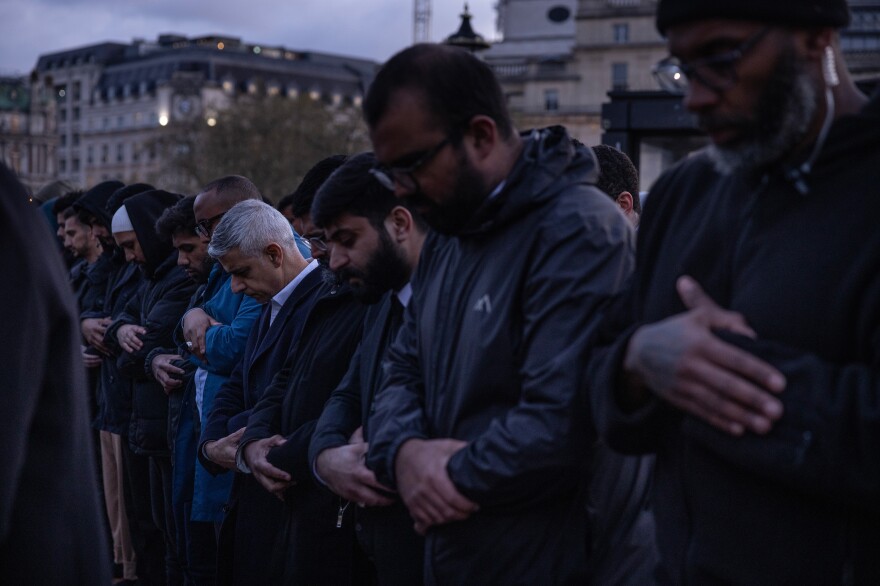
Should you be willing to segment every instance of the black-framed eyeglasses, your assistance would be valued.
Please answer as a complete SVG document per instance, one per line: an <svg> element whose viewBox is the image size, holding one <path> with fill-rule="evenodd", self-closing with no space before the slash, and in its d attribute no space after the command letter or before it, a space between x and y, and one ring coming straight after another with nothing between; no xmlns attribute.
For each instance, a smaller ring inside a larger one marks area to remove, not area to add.
<svg viewBox="0 0 880 586"><path fill-rule="evenodd" d="M414 175L415 172L429 162L447 145L452 141L452 137L446 137L442 141L432 148L419 155L410 155L417 157L414 163L407 166L391 167L377 164L369 171L379 182L384 187L393 191L396 185L400 186L405 190L409 192L418 190L418 183Z"/></svg>
<svg viewBox="0 0 880 586"><path fill-rule="evenodd" d="M204 219L196 223L195 231L197 235L210 240L214 224L224 216L226 212L222 213L210 218Z"/></svg>
<svg viewBox="0 0 880 586"><path fill-rule="evenodd" d="M706 87L719 94L731 88L738 80L736 69L738 62L774 27L768 26L753 35L731 51L718 55L695 60L689 63L682 62L677 57L668 57L662 60L655 65L652 72L662 89L674 93L686 93L690 80L696 80Z"/></svg>

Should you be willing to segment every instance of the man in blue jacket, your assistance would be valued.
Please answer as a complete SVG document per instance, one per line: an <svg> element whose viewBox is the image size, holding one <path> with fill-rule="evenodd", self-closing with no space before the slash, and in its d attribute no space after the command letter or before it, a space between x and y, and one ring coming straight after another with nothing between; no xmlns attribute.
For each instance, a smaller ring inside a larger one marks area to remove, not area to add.
<svg viewBox="0 0 880 586"><path fill-rule="evenodd" d="M178 265L184 268L192 280L203 285L192 301L190 312L198 306L214 320L206 333L205 361L189 353L180 338L180 327L176 332L177 341L192 366L187 377L180 361L184 359L175 348L159 350L147 359L154 377L170 395L174 408L171 423L173 451L173 487L172 500L177 538L178 555L184 572L193 584L214 584L216 577L216 548L215 525L221 521L231 485L231 478L227 476L210 476L196 460L196 448L204 415L210 410L217 390L226 381L243 353L245 341L261 308L253 299L230 291L228 274L215 264L207 253L207 242L197 234L193 208L194 198L185 198L164 213L156 223L157 233L171 240L178 253Z"/></svg>

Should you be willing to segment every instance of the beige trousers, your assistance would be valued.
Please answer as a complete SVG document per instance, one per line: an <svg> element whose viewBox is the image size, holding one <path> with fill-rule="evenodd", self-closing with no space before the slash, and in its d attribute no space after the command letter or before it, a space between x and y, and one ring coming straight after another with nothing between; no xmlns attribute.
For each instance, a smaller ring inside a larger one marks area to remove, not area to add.
<svg viewBox="0 0 880 586"><path fill-rule="evenodd" d="M106 508L112 535L114 556L114 562L123 566L123 578L129 580L137 580L136 563L136 556L132 545L128 521L125 508L123 483L124 473L122 457L122 440L121 436L104 431L100 431L100 439L102 459L102 474Z"/></svg>

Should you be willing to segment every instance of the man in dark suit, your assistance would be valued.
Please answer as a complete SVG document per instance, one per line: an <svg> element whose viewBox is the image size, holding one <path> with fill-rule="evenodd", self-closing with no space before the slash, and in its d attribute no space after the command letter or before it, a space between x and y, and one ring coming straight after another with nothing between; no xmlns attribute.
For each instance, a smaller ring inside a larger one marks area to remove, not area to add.
<svg viewBox="0 0 880 586"><path fill-rule="evenodd" d="M268 233L262 237L263 250L273 243L274 269L246 276L250 284L242 290L266 304L247 340L243 357L215 398L199 441L198 457L204 467L213 475L236 470L235 454L250 413L275 375L282 367L300 333L311 302L311 294L322 280L316 259L308 264L296 249L287 250L288 240L294 238L289 224L273 239ZM218 546L218 581L222 584L264 584L269 582L269 570L273 546L281 524L283 507L281 502L262 488L252 474L235 474L226 517L222 524ZM323 161L307 173L297 190L297 196L311 199L321 184L341 163L322 166ZM269 222L276 215L259 208ZM285 287L290 288L283 300L279 296ZM240 275L234 287L242 288ZM292 284L301 275L302 283Z"/></svg>
<svg viewBox="0 0 880 586"><path fill-rule="evenodd" d="M109 584L111 563L99 507L94 455L91 445L85 374L82 364L78 313L53 236L28 200L26 192L10 170L0 164L0 254L8 278L0 296L0 321L3 325L6 349L0 358L0 443L3 447L0 463L4 478L0 485L0 584Z"/></svg>
<svg viewBox="0 0 880 586"><path fill-rule="evenodd" d="M379 385L385 351L395 336L402 321L403 311L411 296L410 279L418 261L427 230L420 218L398 203L392 192L379 184L369 172L376 162L372 152L351 157L322 187L313 202L312 217L317 226L323 228L330 253L330 268L351 287L357 300L370 305L365 321L363 338L346 375L331 396L317 424L310 448L310 461L319 480L340 497L360 505L355 512L358 541L372 563L382 586L420 584L423 580L424 541L414 530L412 520L404 507L364 464L369 437L367 422L375 392Z"/></svg>
<svg viewBox="0 0 880 586"><path fill-rule="evenodd" d="M348 287L339 285L335 278L322 280L285 364L253 410L240 443L236 458L239 469L251 473L266 490L284 500L283 526L274 548L275 556L268 584L352 584L368 575L359 563L350 511L339 498L315 484L308 459L308 447L317 421L329 396L347 370L352 356L361 337L365 307L356 301ZM215 232L211 250L233 275L254 269L241 263L237 254L230 258L222 249L240 250L241 244L217 242L222 234L231 241L236 241L238 229L224 218ZM298 216L303 233L309 237L314 255L319 262L326 249L322 239L323 232L313 226L309 213Z"/></svg>

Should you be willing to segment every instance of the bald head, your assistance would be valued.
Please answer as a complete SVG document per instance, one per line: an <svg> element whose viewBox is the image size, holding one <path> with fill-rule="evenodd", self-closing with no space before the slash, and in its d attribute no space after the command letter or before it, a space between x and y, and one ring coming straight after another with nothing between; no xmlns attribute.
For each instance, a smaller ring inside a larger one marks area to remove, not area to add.
<svg viewBox="0 0 880 586"><path fill-rule="evenodd" d="M209 223L208 231L219 221L221 216L238 203L249 200L255 200L262 201L262 197L255 184L245 177L236 175L230 175L215 180L205 185L196 197L193 209L197 223Z"/></svg>

